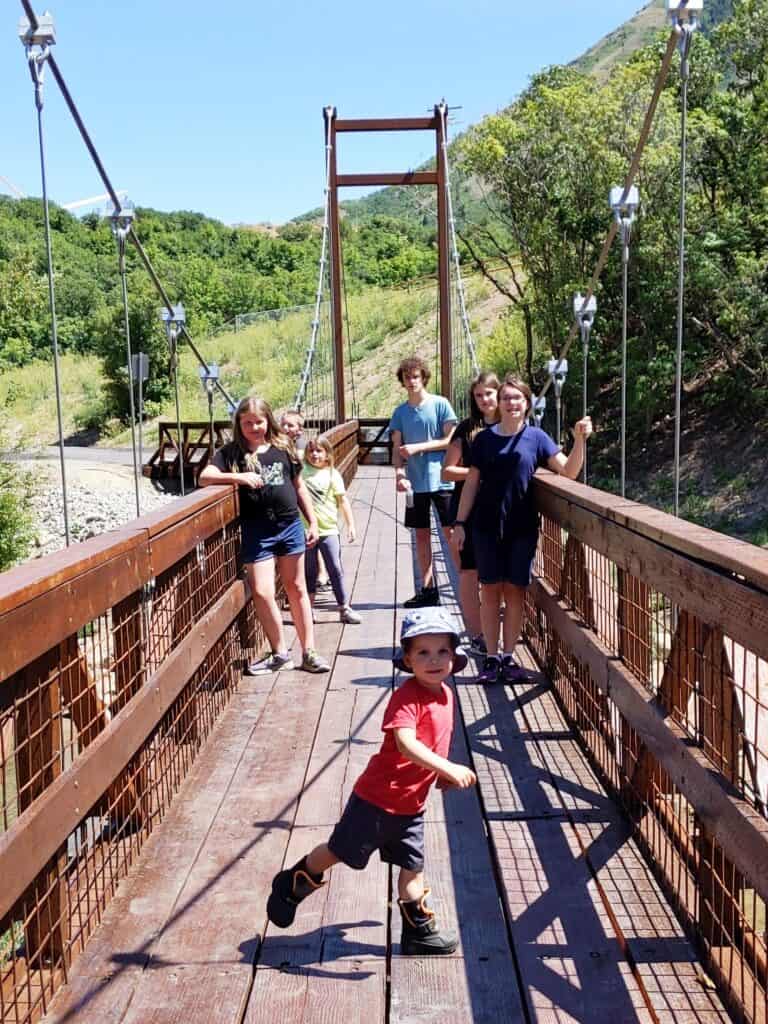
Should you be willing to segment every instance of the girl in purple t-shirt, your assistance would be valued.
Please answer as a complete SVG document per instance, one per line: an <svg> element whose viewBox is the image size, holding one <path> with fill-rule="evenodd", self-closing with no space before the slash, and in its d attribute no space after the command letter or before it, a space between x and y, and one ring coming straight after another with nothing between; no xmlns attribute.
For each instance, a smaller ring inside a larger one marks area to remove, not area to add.
<svg viewBox="0 0 768 1024"><path fill-rule="evenodd" d="M472 534L481 588L481 619L487 652L479 680L486 683L513 682L520 678L521 670L514 658L514 651L521 629L525 590L529 584L538 538L538 517L530 485L536 470L541 466L573 479L577 477L583 463L586 440L592 432L591 418L585 417L574 424L574 448L567 458L549 435L527 423L533 396L528 385L514 375L507 375L499 390L500 423L477 435L471 446L470 470L465 482L454 527L458 546L464 547L466 523L472 513ZM501 629L501 604L505 605L502 653L498 654Z"/></svg>

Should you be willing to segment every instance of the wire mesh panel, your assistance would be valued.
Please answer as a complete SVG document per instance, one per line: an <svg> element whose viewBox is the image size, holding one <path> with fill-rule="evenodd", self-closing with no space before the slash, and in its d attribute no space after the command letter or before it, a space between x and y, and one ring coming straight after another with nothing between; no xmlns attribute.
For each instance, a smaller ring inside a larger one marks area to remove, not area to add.
<svg viewBox="0 0 768 1024"><path fill-rule="evenodd" d="M768 594L763 553L724 539L654 512L652 529L640 505L601 503L593 490L561 481L537 481L536 489L543 522L534 581L526 603L525 632L591 758L630 817L637 836L685 924L695 936L725 996L747 1021L764 1021L768 1012L768 953L765 900L768 871L768 824L765 809L768 786L768 636L762 626L768 619ZM680 765L692 753L690 778Z"/></svg>

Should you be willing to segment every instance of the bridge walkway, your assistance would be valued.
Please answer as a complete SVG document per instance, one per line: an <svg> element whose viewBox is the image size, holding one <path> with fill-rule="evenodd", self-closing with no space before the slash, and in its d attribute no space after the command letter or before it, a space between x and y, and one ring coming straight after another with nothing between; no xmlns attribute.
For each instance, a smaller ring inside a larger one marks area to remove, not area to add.
<svg viewBox="0 0 768 1024"><path fill-rule="evenodd" d="M364 763L380 742L380 717L394 681L390 661L404 599L412 588L410 537L399 523L390 467L361 467L351 490L361 540L344 553L355 606L364 614L363 626L340 626L333 611L319 606L319 647L335 659L329 678L290 672L255 679L244 677L164 820L146 842L140 861L124 881L44 1020L131 1024L299 1022L456 1022L646 1022L715 1024L729 1019L623 820L601 784L527 651L519 652L532 671L530 682L513 688L479 688L468 671L456 678L458 715L453 757L473 764L479 783L476 791L432 794L427 812L427 872L441 920L458 925L461 945L453 957L408 959L399 955L399 914L392 910L392 877L376 859L363 874L336 867L326 888L302 905L293 928L283 932L267 926L265 903L272 874L328 835ZM437 565L444 583L448 572L444 559Z"/></svg>

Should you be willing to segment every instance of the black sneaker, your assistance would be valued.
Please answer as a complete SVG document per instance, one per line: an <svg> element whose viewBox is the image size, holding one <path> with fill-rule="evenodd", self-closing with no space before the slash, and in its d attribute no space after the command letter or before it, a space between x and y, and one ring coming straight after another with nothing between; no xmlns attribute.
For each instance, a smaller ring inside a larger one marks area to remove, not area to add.
<svg viewBox="0 0 768 1024"><path fill-rule="evenodd" d="M501 680L503 683L512 685L518 683L526 681L528 674L524 668L519 665L511 654L504 654L502 659Z"/></svg>
<svg viewBox="0 0 768 1024"><path fill-rule="evenodd" d="M471 638L467 649L470 654L476 657L486 659L488 652L482 632Z"/></svg>
<svg viewBox="0 0 768 1024"><path fill-rule="evenodd" d="M416 608L438 606L441 604L438 588L434 586L427 588L423 588L412 597L403 603L404 608Z"/></svg>
<svg viewBox="0 0 768 1024"><path fill-rule="evenodd" d="M497 656L490 655L485 658L482 669L477 678L478 683L485 685L492 685L499 682L502 670L502 664L501 659Z"/></svg>

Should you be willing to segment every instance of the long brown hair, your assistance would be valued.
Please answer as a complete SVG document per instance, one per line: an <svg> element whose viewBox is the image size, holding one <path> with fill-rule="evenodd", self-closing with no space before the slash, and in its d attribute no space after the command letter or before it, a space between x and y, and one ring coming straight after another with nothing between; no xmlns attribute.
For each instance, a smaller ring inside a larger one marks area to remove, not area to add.
<svg viewBox="0 0 768 1024"><path fill-rule="evenodd" d="M497 374L492 371L481 371L472 381L468 390L471 427L468 433L467 441L471 443L479 432L487 426L484 417L477 404L474 394L475 389L479 386L494 388L498 394L500 384ZM500 418L497 410L496 422Z"/></svg>
<svg viewBox="0 0 768 1024"><path fill-rule="evenodd" d="M298 463L299 459L294 446L290 440L280 429L271 407L267 401L257 396L250 396L241 400L233 416L233 441L243 453L247 454L250 450L242 432L240 424L240 417L247 413L253 413L266 418L268 426L265 436L265 442L277 448L287 452L291 460Z"/></svg>
<svg viewBox="0 0 768 1024"><path fill-rule="evenodd" d="M307 452L311 449L320 449L326 453L327 457L327 464L329 468L333 468L335 464L334 451L332 444L327 438L320 435L312 438L308 441L305 450L305 459Z"/></svg>

